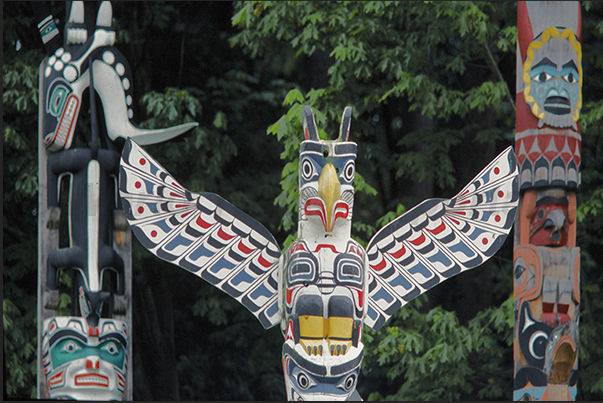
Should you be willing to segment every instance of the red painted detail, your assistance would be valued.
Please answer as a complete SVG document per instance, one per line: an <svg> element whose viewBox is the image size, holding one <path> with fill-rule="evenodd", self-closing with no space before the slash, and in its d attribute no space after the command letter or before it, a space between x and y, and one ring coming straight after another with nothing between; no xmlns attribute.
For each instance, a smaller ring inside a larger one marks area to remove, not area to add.
<svg viewBox="0 0 603 403"><path fill-rule="evenodd" d="M449 217L450 220L455 223L455 224L460 225L460 222L457 220Z"/></svg>
<svg viewBox="0 0 603 403"><path fill-rule="evenodd" d="M356 289L354 290L357 292L359 300L359 305L361 309L363 306L363 291Z"/></svg>
<svg viewBox="0 0 603 403"><path fill-rule="evenodd" d="M450 213L459 214L457 215L462 215L466 216L467 214L466 212L462 211L450 211Z"/></svg>
<svg viewBox="0 0 603 403"><path fill-rule="evenodd" d="M286 340L294 340L293 328L292 321L290 320L287 325L286 338Z"/></svg>
<svg viewBox="0 0 603 403"><path fill-rule="evenodd" d="M241 240L238 244L238 249L242 252L246 254L250 254L251 252L255 250L255 249L248 248L243 242L243 240Z"/></svg>
<svg viewBox="0 0 603 403"><path fill-rule="evenodd" d="M305 202L304 210L307 216L313 216L311 215L319 216L323 224L326 232L327 228L326 217L326 212L324 203L321 199L317 198L310 198Z"/></svg>
<svg viewBox="0 0 603 403"><path fill-rule="evenodd" d="M87 368L85 369L92 369L93 367L92 362L89 360L87 360L86 363L85 367Z"/></svg>
<svg viewBox="0 0 603 403"><path fill-rule="evenodd" d="M382 258L380 263L376 265L370 265L373 269L377 271L381 271L386 266L386 262L385 259Z"/></svg>
<svg viewBox="0 0 603 403"><path fill-rule="evenodd" d="M172 182L172 185L180 189L182 189L182 187L177 184L178 183Z"/></svg>
<svg viewBox="0 0 603 403"><path fill-rule="evenodd" d="M498 222L502 221L501 220L501 216L500 215L496 215L495 217L495 221Z"/></svg>
<svg viewBox="0 0 603 403"><path fill-rule="evenodd" d="M157 232L156 230L152 230L151 233L151 237L153 237L153 238L157 236Z"/></svg>
<svg viewBox="0 0 603 403"><path fill-rule="evenodd" d="M303 243L299 243L292 247L291 247L290 251L290 255L297 251L307 251Z"/></svg>
<svg viewBox="0 0 603 403"><path fill-rule="evenodd" d="M483 244L486 245L488 244L488 240L487 238L483 238L482 241Z"/></svg>
<svg viewBox="0 0 603 403"><path fill-rule="evenodd" d="M185 208L190 206L183 204L182 204L177 204L173 207L178 208Z"/></svg>
<svg viewBox="0 0 603 403"><path fill-rule="evenodd" d="M190 212L187 212L181 215L181 218L185 218L186 216L192 213L192 211L188 211Z"/></svg>
<svg viewBox="0 0 603 403"><path fill-rule="evenodd" d="M286 296L287 304L289 304L290 305L292 301L292 294L294 290L295 289L291 289L287 288L286 291Z"/></svg>
<svg viewBox="0 0 603 403"><path fill-rule="evenodd" d="M389 254L395 258L395 259L399 259L401 257L406 253L406 249L404 245L401 245L401 248L395 252Z"/></svg>
<svg viewBox="0 0 603 403"><path fill-rule="evenodd" d="M425 237L425 236L422 232L418 238L414 240L410 240L410 241L413 245L418 246L424 243L426 238Z"/></svg>
<svg viewBox="0 0 603 403"><path fill-rule="evenodd" d="M50 331L54 330L55 326L55 324L56 323L52 322L49 328Z"/></svg>
<svg viewBox="0 0 603 403"><path fill-rule="evenodd" d="M143 158L142 157L139 161L140 165L144 165L146 164L146 160Z"/></svg>
<svg viewBox="0 0 603 403"><path fill-rule="evenodd" d="M497 175L500 173L500 169L497 167L495 168L494 169L494 174Z"/></svg>
<svg viewBox="0 0 603 403"><path fill-rule="evenodd" d="M89 336L97 336L99 335L99 331L98 327L89 327L88 332Z"/></svg>
<svg viewBox="0 0 603 403"><path fill-rule="evenodd" d="M197 224L201 227L205 229L210 228L212 225L208 223L201 218L201 216L199 216L196 221Z"/></svg>
<svg viewBox="0 0 603 403"><path fill-rule="evenodd" d="M142 186L141 182L137 181L136 183L135 181L135 187L138 189L142 187Z"/></svg>
<svg viewBox="0 0 603 403"><path fill-rule="evenodd" d="M553 312L554 308L554 303L544 303L543 301L542 308L543 312L548 313L549 313Z"/></svg>
<svg viewBox="0 0 603 403"><path fill-rule="evenodd" d="M174 192L170 192L170 195L175 197L182 198L183 198L183 196L175 193Z"/></svg>
<svg viewBox="0 0 603 403"><path fill-rule="evenodd" d="M501 198L504 197L504 193L502 190L498 192L498 196Z"/></svg>
<svg viewBox="0 0 603 403"><path fill-rule="evenodd" d="M348 204L342 201L338 201L335 205L334 207L335 213L333 220L333 226L334 224L338 218L344 218L344 219L348 218L349 212L349 208Z"/></svg>
<svg viewBox="0 0 603 403"><path fill-rule="evenodd" d="M221 226L218 230L218 236L222 239L227 241L233 238L235 237L232 235L227 234L223 229Z"/></svg>
<svg viewBox="0 0 603 403"><path fill-rule="evenodd" d="M458 203L456 203L460 205L467 204L471 203L471 200L466 200Z"/></svg>
<svg viewBox="0 0 603 403"><path fill-rule="evenodd" d="M144 212L144 209L141 205L138 209L138 213L141 214Z"/></svg>
<svg viewBox="0 0 603 403"><path fill-rule="evenodd" d="M432 233L436 235L440 234L442 232L446 229L446 226L444 222L442 221L440 225L434 229L433 230L429 229L428 230Z"/></svg>
<svg viewBox="0 0 603 403"><path fill-rule="evenodd" d="M268 261L264 258L262 254L261 253L258 257L258 262L263 266L267 268L271 267L272 265L272 263Z"/></svg>
<svg viewBox="0 0 603 403"><path fill-rule="evenodd" d="M62 383L64 379L63 377L64 373L64 370L61 370L54 375L49 379L48 380L48 388L51 389Z"/></svg>
<svg viewBox="0 0 603 403"><path fill-rule="evenodd" d="M549 325L549 326L556 327L557 323L557 318L555 313L549 312L543 312L541 316L541 320L540 321Z"/></svg>
<svg viewBox="0 0 603 403"><path fill-rule="evenodd" d="M329 249L330 249L335 253L339 253L334 245L326 244L319 244L314 251L314 252L318 252L319 250L324 248Z"/></svg>

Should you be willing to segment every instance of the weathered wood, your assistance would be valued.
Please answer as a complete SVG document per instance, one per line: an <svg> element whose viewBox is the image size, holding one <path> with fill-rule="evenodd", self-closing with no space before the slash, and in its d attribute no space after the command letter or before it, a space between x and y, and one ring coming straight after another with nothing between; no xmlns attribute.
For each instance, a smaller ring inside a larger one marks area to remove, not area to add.
<svg viewBox="0 0 603 403"><path fill-rule="evenodd" d="M578 2L522 2L518 3L517 75L516 92L516 149L520 172L521 200L515 228L514 273L515 322L514 345L514 400L571 400L575 399L578 374L578 323L580 296L579 285L579 249L576 245L576 198L575 194L580 184L581 140L579 118L582 100L581 10Z"/></svg>

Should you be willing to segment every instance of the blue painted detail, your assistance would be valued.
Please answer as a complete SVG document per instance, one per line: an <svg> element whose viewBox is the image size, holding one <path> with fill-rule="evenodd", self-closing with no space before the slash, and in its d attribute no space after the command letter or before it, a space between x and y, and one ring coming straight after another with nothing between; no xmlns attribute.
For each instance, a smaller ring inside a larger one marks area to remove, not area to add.
<svg viewBox="0 0 603 403"><path fill-rule="evenodd" d="M165 250L171 251L175 249L176 247L181 245L186 246L184 247L189 246L192 242L192 241L180 235L179 235L171 241L165 246Z"/></svg>
<svg viewBox="0 0 603 403"><path fill-rule="evenodd" d="M225 268L228 269L232 269L235 265L224 257L222 257L208 269L210 271L217 274L219 271Z"/></svg>
<svg viewBox="0 0 603 403"><path fill-rule="evenodd" d="M198 259L203 256L211 257L215 253L209 250L203 245L199 245L199 247L192 252L189 257L193 261Z"/></svg>
<svg viewBox="0 0 603 403"><path fill-rule="evenodd" d="M470 259L477 255L466 245L462 242L459 242L454 245L452 245L448 248L453 252L460 252Z"/></svg>

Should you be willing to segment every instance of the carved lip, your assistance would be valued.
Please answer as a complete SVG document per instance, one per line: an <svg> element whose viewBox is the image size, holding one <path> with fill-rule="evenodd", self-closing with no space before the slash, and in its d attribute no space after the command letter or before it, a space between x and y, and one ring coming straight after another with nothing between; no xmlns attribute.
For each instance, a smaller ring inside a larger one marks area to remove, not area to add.
<svg viewBox="0 0 603 403"><path fill-rule="evenodd" d="M570 103L568 99L564 97L560 96L550 96L545 100L544 105L544 110L550 113L560 115L568 114L571 112Z"/></svg>
<svg viewBox="0 0 603 403"><path fill-rule="evenodd" d="M75 386L93 386L108 387L109 383L108 377L99 374L91 373L87 373L85 374L75 375Z"/></svg>

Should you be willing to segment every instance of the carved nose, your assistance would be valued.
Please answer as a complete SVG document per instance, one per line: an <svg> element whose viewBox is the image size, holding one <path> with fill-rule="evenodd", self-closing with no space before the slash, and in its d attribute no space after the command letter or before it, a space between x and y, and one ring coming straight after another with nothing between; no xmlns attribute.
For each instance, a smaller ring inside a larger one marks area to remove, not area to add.
<svg viewBox="0 0 603 403"><path fill-rule="evenodd" d="M89 357L86 361L86 369L99 369L100 367L99 361L100 361L99 357Z"/></svg>

